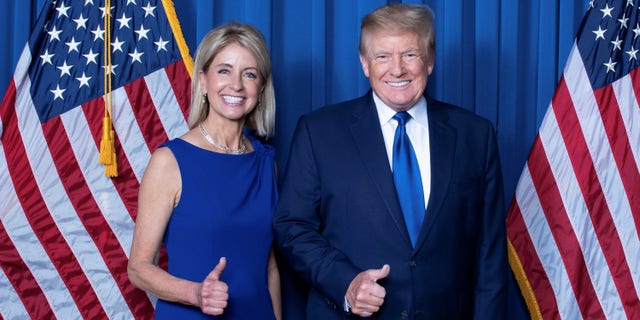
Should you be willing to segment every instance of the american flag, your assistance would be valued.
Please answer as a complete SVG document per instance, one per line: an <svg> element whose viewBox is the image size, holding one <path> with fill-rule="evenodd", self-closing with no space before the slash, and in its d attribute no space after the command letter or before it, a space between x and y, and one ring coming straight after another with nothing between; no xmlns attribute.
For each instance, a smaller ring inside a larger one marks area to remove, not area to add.
<svg viewBox="0 0 640 320"><path fill-rule="evenodd" d="M133 287L128 280L126 269L136 213L139 182L152 152L163 142L187 132L186 116L190 98L190 72L193 67L171 0L111 0L108 9L102 0L57 0L46 3L19 60L13 77L0 106L0 319L143 319L152 317L155 298ZM105 111L104 70L112 74L112 114L118 170L118 177L107 177L99 160L102 121ZM110 39L112 67L104 68L104 39ZM110 28L105 30L104 16L111 16Z"/></svg>
<svg viewBox="0 0 640 320"><path fill-rule="evenodd" d="M510 262L533 319L640 319L640 68L640 9L638 1L609 1L590 2L556 91L536 137L527 163L521 175L507 218Z"/></svg>

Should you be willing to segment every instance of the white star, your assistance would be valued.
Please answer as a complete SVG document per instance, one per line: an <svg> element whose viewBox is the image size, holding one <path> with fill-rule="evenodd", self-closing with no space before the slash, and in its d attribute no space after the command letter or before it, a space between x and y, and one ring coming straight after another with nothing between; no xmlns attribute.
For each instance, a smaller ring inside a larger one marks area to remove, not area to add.
<svg viewBox="0 0 640 320"><path fill-rule="evenodd" d="M66 42L65 45L67 45L69 48L68 53L70 53L73 51L79 52L78 51L78 46L82 43L80 42L76 42L74 37L73 36L70 42Z"/></svg>
<svg viewBox="0 0 640 320"><path fill-rule="evenodd" d="M67 65L66 61L65 61L62 66L58 66L57 68L62 71L60 77L64 76L65 74L70 76L70 69L74 66L72 65Z"/></svg>
<svg viewBox="0 0 640 320"><path fill-rule="evenodd" d="M93 0L85 0L85 6L86 6L90 3L92 5L94 5Z"/></svg>
<svg viewBox="0 0 640 320"><path fill-rule="evenodd" d="M621 28L625 28L626 30L627 26L627 22L629 21L629 18L626 18L626 14L627 13L623 14L622 18L617 20L620 22L621 26Z"/></svg>
<svg viewBox="0 0 640 320"><path fill-rule="evenodd" d="M607 16L612 17L611 12L614 8L609 8L608 3L605 6L605 7L606 8L599 10L603 12L603 18Z"/></svg>
<svg viewBox="0 0 640 320"><path fill-rule="evenodd" d="M148 29L144 29L144 26L142 25L141 24L140 29L134 31L138 34L138 41L139 41L143 38L148 39L147 34L150 30Z"/></svg>
<svg viewBox="0 0 640 320"><path fill-rule="evenodd" d="M596 34L596 36L595 40L599 39L600 38L605 39L604 34L607 30L607 29L602 30L601 26L599 26L598 30L592 32Z"/></svg>
<svg viewBox="0 0 640 320"><path fill-rule="evenodd" d="M80 83L79 88L82 88L85 84L88 88L89 87L89 83L87 82L93 77L87 77L85 74L85 72L83 72L81 77L80 78L76 78Z"/></svg>
<svg viewBox="0 0 640 320"><path fill-rule="evenodd" d="M627 0L627 6L631 5L633 8L634 4L634 0Z"/></svg>
<svg viewBox="0 0 640 320"><path fill-rule="evenodd" d="M631 50L625 52L629 55L629 61L633 60L637 60L637 56L638 50L632 47Z"/></svg>
<svg viewBox="0 0 640 320"><path fill-rule="evenodd" d="M62 30L57 30L55 25L54 27L53 25L53 29L49 31L48 32L51 38L50 41L54 39L60 41L60 40L59 36L61 32L62 34Z"/></svg>
<svg viewBox="0 0 640 320"><path fill-rule="evenodd" d="M137 52L137 48L135 48L133 53L129 53L129 55L132 59L132 65L135 61L136 62L142 63L140 57L145 53L143 52Z"/></svg>
<svg viewBox="0 0 640 320"><path fill-rule="evenodd" d="M92 49L91 48L88 54L83 54L83 55L87 60L86 65L87 65L93 62L93 63L97 64L96 58L98 55L97 53L93 53Z"/></svg>
<svg viewBox="0 0 640 320"><path fill-rule="evenodd" d="M91 31L94 35L94 41L97 41L97 39L101 39L104 40L104 30L101 29L99 25L95 27L97 28L96 29Z"/></svg>
<svg viewBox="0 0 640 320"><path fill-rule="evenodd" d="M617 63L618 62L613 62L611 58L610 57L608 63L604 63L603 66L604 64L607 68L606 72L608 73L610 71L615 72L615 66Z"/></svg>
<svg viewBox="0 0 640 320"><path fill-rule="evenodd" d="M136 5L136 1L134 0L127 0L127 4L126 5L132 4Z"/></svg>
<svg viewBox="0 0 640 320"><path fill-rule="evenodd" d="M589 8L594 8L594 0L590 0L589 4Z"/></svg>
<svg viewBox="0 0 640 320"><path fill-rule="evenodd" d="M623 41L624 40L619 39L619 35L618 37L617 35L616 40L610 42L614 45L613 51L618 50L623 50L621 49L621 45Z"/></svg>
<svg viewBox="0 0 640 320"><path fill-rule="evenodd" d="M62 89L58 86L60 85L58 83L56 89L52 90L50 90L54 95L54 100L58 99L59 98L62 100L64 100L63 95L62 95L66 89Z"/></svg>
<svg viewBox="0 0 640 320"><path fill-rule="evenodd" d="M86 18L84 18L82 12L80 16L78 19L73 19L74 23L75 21L77 25L76 30L80 29L81 28L85 28L86 30L86 22L89 20Z"/></svg>
<svg viewBox="0 0 640 320"><path fill-rule="evenodd" d="M151 7L150 2L148 2L146 7L141 8L145 11L145 18L149 15L155 17L154 13L152 12L155 10L156 6L152 6Z"/></svg>
<svg viewBox="0 0 640 320"><path fill-rule="evenodd" d="M168 51L166 47L166 45L170 42L168 41L163 41L162 37L160 37L158 41L153 43L157 46L157 52L162 51L160 50Z"/></svg>
<svg viewBox="0 0 640 320"><path fill-rule="evenodd" d="M640 24L638 24L635 26L637 27L632 30L634 33L634 39L639 36L640 36Z"/></svg>
<svg viewBox="0 0 640 320"><path fill-rule="evenodd" d="M47 63L52 64L52 63L51 59L55 56L54 54L50 54L48 53L48 49L46 49L44 54L39 56L43 59L42 64L43 65Z"/></svg>
<svg viewBox="0 0 640 320"><path fill-rule="evenodd" d="M127 28L131 28L129 26L129 21L132 19L126 17L124 12L123 11L122 17L119 19L116 20L120 23L120 25L119 29L121 29L125 27Z"/></svg>
<svg viewBox="0 0 640 320"><path fill-rule="evenodd" d="M105 71L105 72L109 72L114 75L115 75L115 68L119 65L112 65L109 67L108 65L107 67L103 66L101 67L106 70Z"/></svg>
<svg viewBox="0 0 640 320"><path fill-rule="evenodd" d="M104 6L99 8L102 12L102 13L101 17L104 18L105 14L105 8ZM111 6L109 11L109 15L111 15L111 11L113 11L114 7L115 6Z"/></svg>
<svg viewBox="0 0 640 320"><path fill-rule="evenodd" d="M71 7L65 7L64 2L62 2L60 6L61 7L56 8L56 11L58 11L58 17L59 19L61 15L68 17L67 12Z"/></svg>
<svg viewBox="0 0 640 320"><path fill-rule="evenodd" d="M124 43L124 41L119 41L117 35L115 41L111 43L112 47L113 47L112 52L114 52L115 53L117 51L123 52L122 47L122 46Z"/></svg>

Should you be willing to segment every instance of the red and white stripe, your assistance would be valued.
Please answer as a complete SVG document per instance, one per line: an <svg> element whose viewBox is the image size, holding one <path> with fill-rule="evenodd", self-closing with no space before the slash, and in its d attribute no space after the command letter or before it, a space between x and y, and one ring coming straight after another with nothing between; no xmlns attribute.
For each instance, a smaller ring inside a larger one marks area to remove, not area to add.
<svg viewBox="0 0 640 320"><path fill-rule="evenodd" d="M0 285L0 318L67 319L112 319L151 318L155 299L132 286L127 277L126 268L133 232L139 182L152 152L164 141L180 136L188 130L186 118L190 92L190 78L183 61L176 62L143 78L138 79L113 91L113 116L118 162L118 178L104 176L104 167L98 163L104 105L102 98L96 99L41 124L35 111L29 92L30 82L27 71L32 56L27 45L18 63L14 76L0 108L1 127L0 162Z"/></svg>
<svg viewBox="0 0 640 320"><path fill-rule="evenodd" d="M579 50L574 46L564 72L538 134L527 163L520 178L507 220L507 232L511 247L510 260L534 318L552 319L640 319L640 109L635 92L640 92L640 77L637 69L612 84L596 90L592 89Z"/></svg>

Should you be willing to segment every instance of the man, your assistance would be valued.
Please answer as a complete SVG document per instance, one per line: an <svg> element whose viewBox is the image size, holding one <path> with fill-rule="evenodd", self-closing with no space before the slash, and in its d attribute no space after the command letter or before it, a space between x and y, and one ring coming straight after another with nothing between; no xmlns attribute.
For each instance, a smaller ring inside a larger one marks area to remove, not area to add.
<svg viewBox="0 0 640 320"><path fill-rule="evenodd" d="M434 100L424 93L428 78L434 67L435 42L432 11L426 6L395 4L379 8L364 18L361 25L360 58L364 74L369 78L372 90L360 98L320 109L300 118L292 143L290 156L281 189L281 198L274 220L274 227L281 252L291 265L310 285L307 309L307 319L342 319L359 316L381 319L500 319L505 317L507 269L502 179L496 140L492 124L463 109Z"/></svg>

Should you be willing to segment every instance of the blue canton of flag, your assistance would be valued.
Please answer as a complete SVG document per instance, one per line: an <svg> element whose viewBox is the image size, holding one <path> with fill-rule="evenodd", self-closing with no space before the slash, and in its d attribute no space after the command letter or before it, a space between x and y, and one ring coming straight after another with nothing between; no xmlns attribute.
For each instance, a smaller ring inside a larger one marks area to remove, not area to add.
<svg viewBox="0 0 640 320"><path fill-rule="evenodd" d="M104 94L104 47L105 31L104 24L105 8L91 0L58 0L51 4L55 7L44 20L43 33L34 33L29 42L34 58L29 70L29 75L32 80L31 92L38 114L43 122L83 103ZM163 10L159 10L156 1L147 0L145 6L137 5L135 0L130 0L120 5L111 7L111 69L113 88L120 87L133 80L139 78L182 58L169 25L164 22L167 18ZM43 35L47 39L42 41Z"/></svg>
<svg viewBox="0 0 640 320"><path fill-rule="evenodd" d="M586 31L577 36L577 46L583 58L585 66L587 66L589 78L594 88L599 88L611 83L628 74L639 65L640 53L640 39L636 39L640 36L640 15L639 8L635 5L633 0L628 0L624 3L619 1L615 2L601 1L597 4L592 0L589 5L590 13L584 18L581 28Z"/></svg>

